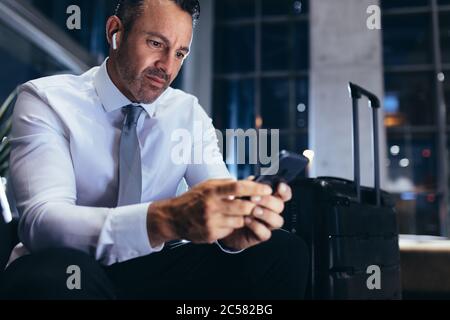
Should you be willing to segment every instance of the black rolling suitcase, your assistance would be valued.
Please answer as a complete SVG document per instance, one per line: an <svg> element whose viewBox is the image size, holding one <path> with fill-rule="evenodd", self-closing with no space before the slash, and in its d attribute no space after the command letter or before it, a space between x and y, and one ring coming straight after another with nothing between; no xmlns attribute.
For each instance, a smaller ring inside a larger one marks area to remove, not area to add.
<svg viewBox="0 0 450 320"><path fill-rule="evenodd" d="M291 184L293 189L293 200L286 204L284 228L303 238L309 246L311 255L311 270L307 292L307 299L401 299L400 268L400 260L396 214L393 201L388 193L380 191L380 173L378 135L378 110L380 106L379 100L375 95L351 82L349 87L353 103L354 147L354 163L355 181L327 177L314 179L298 179ZM363 96L369 98L373 113L374 132L375 188L360 187L358 101Z"/></svg>

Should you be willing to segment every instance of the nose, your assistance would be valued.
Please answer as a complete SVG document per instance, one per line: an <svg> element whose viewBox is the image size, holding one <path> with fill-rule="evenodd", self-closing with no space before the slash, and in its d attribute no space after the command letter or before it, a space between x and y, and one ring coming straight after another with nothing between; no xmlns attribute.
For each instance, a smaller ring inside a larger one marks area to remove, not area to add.
<svg viewBox="0 0 450 320"><path fill-rule="evenodd" d="M162 53L159 58L156 62L155 66L166 73L166 74L170 76L172 74L174 66L174 59L171 59L170 53L168 52L164 52L166 53Z"/></svg>

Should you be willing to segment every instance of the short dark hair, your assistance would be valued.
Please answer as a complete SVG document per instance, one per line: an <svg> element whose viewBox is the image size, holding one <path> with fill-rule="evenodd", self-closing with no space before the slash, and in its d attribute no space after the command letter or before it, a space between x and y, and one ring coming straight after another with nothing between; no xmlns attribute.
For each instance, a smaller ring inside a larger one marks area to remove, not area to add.
<svg viewBox="0 0 450 320"><path fill-rule="evenodd" d="M126 34L132 29L134 22L138 16L142 14L142 10L145 0L119 0L115 9L114 14L119 17L122 21ZM200 4L198 0L170 0L176 3L179 7L188 13L192 16L193 25L195 25L199 19L200 15Z"/></svg>

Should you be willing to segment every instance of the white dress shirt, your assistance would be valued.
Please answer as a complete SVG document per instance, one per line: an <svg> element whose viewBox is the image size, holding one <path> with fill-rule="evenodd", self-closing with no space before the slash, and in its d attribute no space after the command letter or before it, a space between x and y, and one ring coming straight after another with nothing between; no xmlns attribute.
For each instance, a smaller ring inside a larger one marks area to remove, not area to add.
<svg viewBox="0 0 450 320"><path fill-rule="evenodd" d="M32 252L55 247L74 248L90 254L106 266L160 251L163 247L151 248L146 227L147 212L150 202L175 197L178 186L184 178L190 187L206 180L231 177L222 159L212 164L175 164L171 158L172 149L181 142L173 140L172 133L178 129L184 129L193 134L188 148L200 147L205 152L221 155L211 120L200 106L196 98L179 90L169 88L152 104L141 104L145 111L145 116L140 117L137 128L142 160L142 204L121 207L117 207L119 143L124 117L121 108L132 103L115 87L108 74L105 61L100 67L96 67L79 76L61 75L33 80L21 86L14 111L11 138L10 178L20 216L19 235L25 247ZM200 123L203 130L195 129Z"/></svg>

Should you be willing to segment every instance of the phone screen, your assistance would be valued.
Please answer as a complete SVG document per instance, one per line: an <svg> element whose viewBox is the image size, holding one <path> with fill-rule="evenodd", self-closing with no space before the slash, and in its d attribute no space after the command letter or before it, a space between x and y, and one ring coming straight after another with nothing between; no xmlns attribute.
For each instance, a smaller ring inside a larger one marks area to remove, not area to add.
<svg viewBox="0 0 450 320"><path fill-rule="evenodd" d="M271 186L275 191L279 184L283 182L288 184L294 180L307 166L309 162L308 158L302 155L293 153L284 150L279 153L278 163L273 163L269 169L263 171L263 174L257 177L254 181L267 184Z"/></svg>

